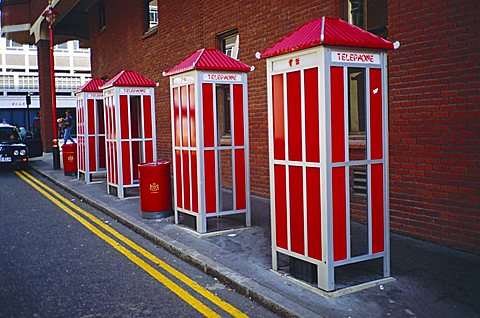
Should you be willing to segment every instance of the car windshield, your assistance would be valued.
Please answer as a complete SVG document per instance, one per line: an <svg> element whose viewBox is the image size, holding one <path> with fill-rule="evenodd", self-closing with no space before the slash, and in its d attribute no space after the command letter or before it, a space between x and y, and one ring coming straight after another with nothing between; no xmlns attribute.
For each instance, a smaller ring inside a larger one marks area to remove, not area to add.
<svg viewBox="0 0 480 318"><path fill-rule="evenodd" d="M2 143L6 143L21 142L21 139L19 134L16 128L10 127L0 127L0 142Z"/></svg>

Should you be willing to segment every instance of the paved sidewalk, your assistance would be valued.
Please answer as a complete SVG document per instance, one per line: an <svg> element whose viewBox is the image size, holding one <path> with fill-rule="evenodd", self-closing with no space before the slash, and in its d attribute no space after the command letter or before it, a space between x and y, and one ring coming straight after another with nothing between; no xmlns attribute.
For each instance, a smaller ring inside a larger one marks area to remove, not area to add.
<svg viewBox="0 0 480 318"><path fill-rule="evenodd" d="M73 177L64 175L63 170L53 170L51 154L46 154L41 158L32 159L31 164L32 169L107 214L185 260L197 266L226 284L257 301L273 311L285 316L320 317L480 317L480 255L466 253L394 234L391 235L391 272L393 279L362 290L346 289L336 293L324 293L312 287L297 283L287 276L271 271L270 213L268 200L252 197L252 227L225 232L210 236L201 236L188 229L173 224L173 217L156 220L142 219L139 214L139 197L119 199L106 193L105 179L97 179L97 183L87 185Z"/></svg>

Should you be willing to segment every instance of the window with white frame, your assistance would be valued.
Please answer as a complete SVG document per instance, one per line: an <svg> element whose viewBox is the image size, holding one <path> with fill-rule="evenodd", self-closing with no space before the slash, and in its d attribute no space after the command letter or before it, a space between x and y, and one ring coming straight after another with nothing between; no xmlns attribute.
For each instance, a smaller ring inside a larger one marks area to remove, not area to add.
<svg viewBox="0 0 480 318"><path fill-rule="evenodd" d="M231 57L238 60L239 58L239 34L237 29L235 29L230 31L219 34L217 36L218 41L219 45L219 50Z"/></svg>
<svg viewBox="0 0 480 318"><path fill-rule="evenodd" d="M89 49L87 48L81 48L80 46L80 42L77 40L76 40L72 41L72 42L74 53L85 53L89 51Z"/></svg>
<svg viewBox="0 0 480 318"><path fill-rule="evenodd" d="M106 26L106 13L105 4L104 0L100 0L98 4L98 31L100 32L104 30Z"/></svg>
<svg viewBox="0 0 480 318"><path fill-rule="evenodd" d="M157 26L158 24L158 1L156 0L146 0L145 19L145 31L147 31Z"/></svg>
<svg viewBox="0 0 480 318"><path fill-rule="evenodd" d="M36 90L39 88L38 76L26 76L20 75L19 78L19 89Z"/></svg>
<svg viewBox="0 0 480 318"><path fill-rule="evenodd" d="M9 89L13 89L15 88L14 83L14 76L12 75L0 75L0 89L5 90Z"/></svg>
<svg viewBox="0 0 480 318"><path fill-rule="evenodd" d="M218 126L218 136L220 136L220 143L223 145L228 145L231 141L231 128L230 89L230 85L217 84L216 87L217 112ZM227 55L238 60L239 54L239 34L237 28L229 31L218 34L217 37L218 49Z"/></svg>
<svg viewBox="0 0 480 318"><path fill-rule="evenodd" d="M64 89L69 90L78 88L81 84L81 80L79 77L63 76L56 76L55 79L55 84L57 89Z"/></svg>
<svg viewBox="0 0 480 318"><path fill-rule="evenodd" d="M59 44L54 47L55 51L60 52L67 52L68 50L68 43L66 42Z"/></svg>
<svg viewBox="0 0 480 318"><path fill-rule="evenodd" d="M10 50L18 50L23 49L23 45L16 42L10 39L6 39L6 48Z"/></svg>

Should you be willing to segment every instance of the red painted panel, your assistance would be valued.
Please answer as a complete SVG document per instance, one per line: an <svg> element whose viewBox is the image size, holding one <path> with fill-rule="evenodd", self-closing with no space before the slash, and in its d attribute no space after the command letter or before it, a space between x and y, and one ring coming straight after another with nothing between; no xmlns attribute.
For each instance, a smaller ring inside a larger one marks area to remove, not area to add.
<svg viewBox="0 0 480 318"><path fill-rule="evenodd" d="M382 141L383 143L383 134L382 123L383 119L382 106L382 94L381 69L370 69L370 128L371 150L371 160L380 159L384 158L382 153L383 149Z"/></svg>
<svg viewBox="0 0 480 318"><path fill-rule="evenodd" d="M86 147L85 138L83 135L81 138L81 156L82 166L82 170L86 171Z"/></svg>
<svg viewBox="0 0 480 318"><path fill-rule="evenodd" d="M235 184L236 194L235 192L236 205L233 209L239 210L246 209L246 199L245 164L245 151L242 149L236 149L235 152Z"/></svg>
<svg viewBox="0 0 480 318"><path fill-rule="evenodd" d="M244 146L244 112L243 89L243 84L233 84L233 97L234 119L234 146Z"/></svg>
<svg viewBox="0 0 480 318"><path fill-rule="evenodd" d="M286 249L288 248L287 235L287 222L286 199L286 167L282 165L274 165L274 173L275 207L275 220L276 246Z"/></svg>
<svg viewBox="0 0 480 318"><path fill-rule="evenodd" d="M113 96L112 99L111 113L112 131L112 139L117 139L117 129L119 129L119 127L117 127L117 122L116 113L117 111L115 106L113 103Z"/></svg>
<svg viewBox="0 0 480 318"><path fill-rule="evenodd" d="M98 134L105 134L105 122L103 103L101 103L101 100L95 100L97 116L98 128Z"/></svg>
<svg viewBox="0 0 480 318"><path fill-rule="evenodd" d="M280 74L272 76L272 86L273 108L273 127L274 149L274 159L281 160L285 160L285 140L284 117L284 105L283 82L283 74Z"/></svg>
<svg viewBox="0 0 480 318"><path fill-rule="evenodd" d="M371 166L371 180L372 210L372 253L384 252L384 214L383 171L383 164L375 164Z"/></svg>
<svg viewBox="0 0 480 318"><path fill-rule="evenodd" d="M128 141L123 141L125 142L121 142L122 160L123 185L128 185L132 184L131 166L130 155L130 150L131 152L130 146Z"/></svg>
<svg viewBox="0 0 480 318"><path fill-rule="evenodd" d="M151 96L149 95L144 95L143 98L143 108L144 116L143 120L144 126L144 138L152 138L152 115L151 100Z"/></svg>
<svg viewBox="0 0 480 318"><path fill-rule="evenodd" d="M114 167L114 161L113 147L113 143L111 142L108 143L109 159L109 179L110 183L113 183L114 179L114 172L115 174Z"/></svg>
<svg viewBox="0 0 480 318"><path fill-rule="evenodd" d="M319 110L318 87L318 68L304 70L305 103L305 123L306 145L306 162L320 162L319 136Z"/></svg>
<svg viewBox="0 0 480 318"><path fill-rule="evenodd" d="M85 134L85 121L84 110L83 106L80 110L81 122L82 120L81 129L81 133L84 134Z"/></svg>
<svg viewBox="0 0 480 318"><path fill-rule="evenodd" d="M111 149L111 142L107 142L106 147L107 145L107 149L108 155L107 154L108 167L107 174L108 182L112 183L113 167L113 163Z"/></svg>
<svg viewBox="0 0 480 318"><path fill-rule="evenodd" d="M112 115L112 107L110 103L110 99L108 97L106 100L108 103L107 111L106 115L108 119L108 131L109 133L107 137L108 139L112 139L113 133L112 131L113 127L112 127L113 125L112 120L113 122Z"/></svg>
<svg viewBox="0 0 480 318"><path fill-rule="evenodd" d="M290 213L290 231L291 249L292 251L300 254L304 254L304 216L303 193L303 174L302 167L290 166L289 169Z"/></svg>
<svg viewBox="0 0 480 318"><path fill-rule="evenodd" d="M108 103L108 99L105 99L104 103L104 107L105 113L104 111L105 121L105 134L107 139L109 139L111 138L111 134L110 117L110 108Z"/></svg>
<svg viewBox="0 0 480 318"><path fill-rule="evenodd" d="M308 256L318 260L322 260L322 246L321 211L321 202L320 169L307 167L306 169L307 213L308 251Z"/></svg>
<svg viewBox="0 0 480 318"><path fill-rule="evenodd" d="M96 132L95 113L94 100L92 99L88 99L87 102L87 106L88 126L88 134L90 135L94 135ZM83 111L82 113L82 117L84 117Z"/></svg>
<svg viewBox="0 0 480 318"><path fill-rule="evenodd" d="M217 211L216 204L216 190L217 184L216 186L215 163L215 154L214 150L204 151L204 159L205 181L205 195L206 213L213 213Z"/></svg>
<svg viewBox="0 0 480 318"><path fill-rule="evenodd" d="M189 151L184 151L182 152L183 160L183 181L184 203L184 207L187 211L191 209L190 200L190 174L189 170L190 164Z"/></svg>
<svg viewBox="0 0 480 318"><path fill-rule="evenodd" d="M103 136L99 136L98 139L98 149L99 165L99 169L105 169L106 167L106 161L105 142L105 137Z"/></svg>
<svg viewBox="0 0 480 318"><path fill-rule="evenodd" d="M344 109L344 90L343 67L331 67L330 71L331 89L331 131L332 153L332 162L345 162L345 150Z"/></svg>
<svg viewBox="0 0 480 318"><path fill-rule="evenodd" d="M82 148L82 138L79 133L77 137L77 155L78 169L81 170L85 170L83 165L82 164L83 159Z"/></svg>
<svg viewBox="0 0 480 318"><path fill-rule="evenodd" d="M77 135L79 135L83 134L82 131L82 126L83 124L81 116L81 109L78 104L76 109L77 115ZM80 101L77 101L77 105L79 102Z"/></svg>
<svg viewBox="0 0 480 318"><path fill-rule="evenodd" d="M132 161L131 165L133 173L133 179L134 181L138 181L138 165L140 162L141 155L140 152L140 142L138 141L132 141ZM123 153L123 157L127 156L130 154L126 153Z"/></svg>
<svg viewBox="0 0 480 318"><path fill-rule="evenodd" d="M84 121L82 117L82 107L79 105L77 105L77 127L78 135L83 135L83 129ZM81 101L77 101L77 104L81 103Z"/></svg>
<svg viewBox="0 0 480 318"><path fill-rule="evenodd" d="M83 107L81 110L82 123L81 130L82 134L86 134L85 135L88 133L85 129L85 110Z"/></svg>
<svg viewBox="0 0 480 318"><path fill-rule="evenodd" d="M112 182L115 184L117 184L118 180L118 171L117 152L117 144L116 142L112 142L111 146L112 160Z"/></svg>
<svg viewBox="0 0 480 318"><path fill-rule="evenodd" d="M181 160L181 151L176 149L175 154L175 169L176 189L177 203L177 207L181 208L183 207L182 198L183 191L181 190L183 189L182 182L182 177L181 173L182 169Z"/></svg>
<svg viewBox="0 0 480 318"><path fill-rule="evenodd" d="M86 171L84 162L85 158L85 148L83 139L84 137L79 135L77 136L78 154L78 160L79 170L81 170Z"/></svg>
<svg viewBox="0 0 480 318"><path fill-rule="evenodd" d="M81 110L82 123L81 130L82 134L86 135L88 133L85 129L85 110L83 107Z"/></svg>
<svg viewBox="0 0 480 318"><path fill-rule="evenodd" d="M89 170L93 172L96 171L97 171L96 162L96 141L94 136L90 136L92 137L88 137L89 157Z"/></svg>
<svg viewBox="0 0 480 318"><path fill-rule="evenodd" d="M189 101L189 106L190 126L190 137L191 145L192 147L196 147L196 129L195 116L196 112L195 107L195 86L193 85L189 85L188 87Z"/></svg>
<svg viewBox="0 0 480 318"><path fill-rule="evenodd" d="M288 159L294 161L302 161L302 133L301 110L301 94L300 71L287 73L287 92L288 136Z"/></svg>
<svg viewBox="0 0 480 318"><path fill-rule="evenodd" d="M149 140L146 140L145 143L145 162L150 163L148 162L153 162L153 142Z"/></svg>
<svg viewBox="0 0 480 318"><path fill-rule="evenodd" d="M179 90L178 88L173 88L174 111L174 121L175 141L175 146L180 146L181 130L180 111Z"/></svg>
<svg viewBox="0 0 480 318"><path fill-rule="evenodd" d="M120 169L121 169L119 161L119 153L121 149L121 144L118 142L113 142L113 148L112 148L114 159L114 183L116 184L120 184Z"/></svg>
<svg viewBox="0 0 480 318"><path fill-rule="evenodd" d="M130 122L128 116L129 112L128 111L128 96L124 95L119 95L120 101L120 115L119 113L120 119L121 139L128 139L130 138L129 131ZM115 118L115 114L114 113L113 118Z"/></svg>
<svg viewBox="0 0 480 318"><path fill-rule="evenodd" d="M202 84L203 104L203 123L204 145L206 147L214 147L214 126L213 103L213 91L212 84L208 84Z"/></svg>
<svg viewBox="0 0 480 318"><path fill-rule="evenodd" d="M181 95L180 100L181 110L182 132L182 146L185 147L189 146L189 142L188 121L187 112L188 114L187 87L188 86L182 86L180 89Z"/></svg>
<svg viewBox="0 0 480 318"><path fill-rule="evenodd" d="M115 174L114 167L114 160L113 155L112 144L110 141L108 146L109 148L109 174L110 178L109 179L111 183L113 183L114 177L114 172Z"/></svg>
<svg viewBox="0 0 480 318"><path fill-rule="evenodd" d="M79 135L83 134L82 131L82 127L83 123L81 115L81 110L82 108L78 105L80 101L77 101L77 109L76 107L77 115L77 135Z"/></svg>
<svg viewBox="0 0 480 318"><path fill-rule="evenodd" d="M191 151L190 154L191 169L192 181L192 211L194 212L198 212L198 182L197 177L198 179L197 172L197 152L195 151Z"/></svg>
<svg viewBox="0 0 480 318"><path fill-rule="evenodd" d="M346 214L346 200L345 177L345 167L337 167L332 169L332 180L333 214L333 234L334 256L334 261L346 259L347 255L347 237Z"/></svg>
<svg viewBox="0 0 480 318"><path fill-rule="evenodd" d="M78 158L80 170L86 171L85 160L86 155L85 152L85 142L81 136L81 140L79 136L78 144L79 148L79 154Z"/></svg>

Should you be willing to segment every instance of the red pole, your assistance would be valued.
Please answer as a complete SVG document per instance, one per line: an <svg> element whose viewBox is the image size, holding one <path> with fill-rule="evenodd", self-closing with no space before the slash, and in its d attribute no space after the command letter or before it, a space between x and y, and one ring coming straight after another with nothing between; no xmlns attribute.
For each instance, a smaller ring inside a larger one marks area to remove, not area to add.
<svg viewBox="0 0 480 318"><path fill-rule="evenodd" d="M53 27L51 22L49 25L50 51L50 74L51 86L52 110L53 132L53 145L54 147L58 145L58 140L56 116L56 88L55 84L54 61L54 48L53 31Z"/></svg>
<svg viewBox="0 0 480 318"><path fill-rule="evenodd" d="M53 170L60 170L60 154L58 144L58 137L56 115L56 87L55 83L54 62L54 45L53 24L53 20L49 24L50 49L50 77L51 83L52 111L53 133L52 156L53 154Z"/></svg>

